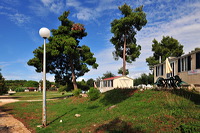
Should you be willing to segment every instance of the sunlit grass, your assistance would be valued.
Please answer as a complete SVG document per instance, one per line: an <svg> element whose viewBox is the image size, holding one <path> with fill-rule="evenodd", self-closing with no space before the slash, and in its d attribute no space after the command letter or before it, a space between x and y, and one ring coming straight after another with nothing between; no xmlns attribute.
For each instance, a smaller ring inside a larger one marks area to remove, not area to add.
<svg viewBox="0 0 200 133"><path fill-rule="evenodd" d="M200 129L200 106L192 101L183 97L179 95L175 95L168 91L155 91L149 90L141 92L136 90L113 90L102 95L99 99L95 101L91 101L87 98L83 98L72 97L65 99L60 99L47 102L47 120L48 126L45 128L37 128L37 125L41 125L42 102L23 102L13 103L5 106L4 109L10 110L8 112L13 114L17 118L21 120L28 125L29 129L31 129L37 132L45 133L54 132L61 133L92 132L182 132L186 131L191 132L198 132ZM80 117L75 117L75 114L80 114ZM114 106L112 105L116 105L111 109L108 107Z"/></svg>
<svg viewBox="0 0 200 133"><path fill-rule="evenodd" d="M13 95L11 95L18 98L16 99L23 100L42 100L43 94L42 92L18 92ZM46 98L49 99L58 98L65 97L69 95L72 95L72 93L65 93L63 94L59 92L55 91L47 91L46 94Z"/></svg>

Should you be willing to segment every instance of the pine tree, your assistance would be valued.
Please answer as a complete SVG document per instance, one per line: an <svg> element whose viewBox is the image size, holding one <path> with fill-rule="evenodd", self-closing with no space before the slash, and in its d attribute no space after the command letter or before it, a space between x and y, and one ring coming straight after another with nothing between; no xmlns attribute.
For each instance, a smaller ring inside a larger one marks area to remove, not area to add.
<svg viewBox="0 0 200 133"><path fill-rule="evenodd" d="M155 38L152 42L153 42L152 46L153 56L151 56L147 58L146 59L146 63L147 61L150 70L153 70L153 66L159 63L159 59L161 56L161 62L165 61L167 57L171 57L170 56L174 57L178 57L182 55L183 53L184 55L183 49L183 45L182 45L177 41L179 40L177 40L172 37L167 36L163 36L162 40L160 41L162 42L158 42Z"/></svg>
<svg viewBox="0 0 200 133"><path fill-rule="evenodd" d="M0 72L0 95L4 94L8 91L7 90L5 83L5 80ZM1 72L1 68L0 70Z"/></svg>
<svg viewBox="0 0 200 133"><path fill-rule="evenodd" d="M111 31L114 35L110 40L115 47L115 51L113 53L114 56L117 61L119 58L119 57L123 59L123 75L126 75L127 70L126 69L126 62L131 63L137 58L138 58L140 54L141 46L136 44L136 40L135 36L137 32L141 30L143 26L145 26L147 22L146 18L146 14L143 11L143 6L141 6L133 10L131 7L126 4L125 4L118 8L123 16L122 18L113 20L113 21L111 24Z"/></svg>
<svg viewBox="0 0 200 133"><path fill-rule="evenodd" d="M89 67L87 66L91 66L96 69L98 66L97 62L96 64L96 59L88 46L84 45L81 46L79 43L81 39L88 35L85 31L84 25L71 21L68 19L69 11L65 11L58 19L61 21L61 25L56 29L52 29L51 31L53 36L48 38L49 42L49 43L46 44L47 64L47 72L52 73L50 74L55 74L55 81L63 85L67 83L69 87L71 83L76 90L77 86L76 79L81 76L90 71ZM33 51L35 57L32 59L28 61L28 65L30 65L36 67L36 72L41 72L42 70L42 63L43 47L40 47Z"/></svg>

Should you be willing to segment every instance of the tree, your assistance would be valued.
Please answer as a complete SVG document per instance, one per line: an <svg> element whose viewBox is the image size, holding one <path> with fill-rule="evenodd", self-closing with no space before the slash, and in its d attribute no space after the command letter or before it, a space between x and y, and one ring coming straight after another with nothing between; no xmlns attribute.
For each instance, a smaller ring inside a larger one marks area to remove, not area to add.
<svg viewBox="0 0 200 133"><path fill-rule="evenodd" d="M36 81L30 81L32 80L28 81L22 86L27 87L38 87L39 85L40 84Z"/></svg>
<svg viewBox="0 0 200 133"><path fill-rule="evenodd" d="M147 84L145 85L149 84L153 84L154 83L154 79L153 74L148 73L150 74L148 75L144 73L142 74L140 74L142 75L134 80L134 85L136 86L142 84Z"/></svg>
<svg viewBox="0 0 200 133"><path fill-rule="evenodd" d="M94 87L94 84L95 80L91 78L87 80L87 85L90 87Z"/></svg>
<svg viewBox="0 0 200 133"><path fill-rule="evenodd" d="M5 80L0 72L0 95L3 94L4 94L8 91L7 90L5 83ZM1 68L0 70L1 72Z"/></svg>
<svg viewBox="0 0 200 133"><path fill-rule="evenodd" d="M111 38L111 42L115 47L115 51L112 53L116 61L117 59L118 61L119 57L123 59L123 75L126 75L126 62L131 63L137 58L138 58L140 54L141 46L136 44L136 40L135 36L137 32L141 30L143 26L145 26L147 22L146 18L146 14L143 11L143 6L141 6L133 10L131 7L126 4L125 4L118 8L123 16L122 18L113 20L111 24L111 32L115 35Z"/></svg>
<svg viewBox="0 0 200 133"><path fill-rule="evenodd" d="M183 53L184 55L183 49L183 45L182 45L177 41L179 40L177 40L172 37L167 36L163 36L163 39L159 42L155 39L151 42L153 42L152 47L152 51L154 52L153 56L151 56L148 58L146 58L146 63L147 61L150 70L153 70L153 66L159 63L159 57L161 57L161 62L162 62L167 59L166 58L171 56L178 57L182 55Z"/></svg>
<svg viewBox="0 0 200 133"><path fill-rule="evenodd" d="M103 75L102 79L113 77L117 76L116 75L108 71L104 74Z"/></svg>
<svg viewBox="0 0 200 133"><path fill-rule="evenodd" d="M123 67L118 70L118 74L123 74ZM129 70L127 68L126 71L125 75L128 75L129 74Z"/></svg>
<svg viewBox="0 0 200 133"><path fill-rule="evenodd" d="M91 66L96 69L98 66L97 62L96 64L96 59L88 46L84 45L81 46L79 43L81 39L87 35L85 31L84 25L71 21L68 19L69 11L65 11L58 19L61 21L61 25L56 29L52 29L51 31L53 36L48 38L49 42L49 43L46 44L47 64L47 72L52 73L50 74L55 74L55 81L58 82L63 85L69 84L73 84L73 88L77 90L77 86L76 79L81 76L82 76L90 70L88 67ZM33 51L35 57L33 58L28 61L28 65L36 67L36 72L41 72L42 70L42 66L43 46L42 46Z"/></svg>

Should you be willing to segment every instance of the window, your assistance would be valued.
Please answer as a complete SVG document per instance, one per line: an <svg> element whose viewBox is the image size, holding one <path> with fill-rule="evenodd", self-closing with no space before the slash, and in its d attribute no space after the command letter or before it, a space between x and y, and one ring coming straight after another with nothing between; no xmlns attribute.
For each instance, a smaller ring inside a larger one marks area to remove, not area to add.
<svg viewBox="0 0 200 133"><path fill-rule="evenodd" d="M175 75L174 71L175 73L174 67L175 69L175 63L173 61L171 64L170 62L171 69L172 67L172 72L170 76L174 76Z"/></svg>
<svg viewBox="0 0 200 133"><path fill-rule="evenodd" d="M196 54L196 69L200 69L200 52L199 52L197 53Z"/></svg>
<svg viewBox="0 0 200 133"><path fill-rule="evenodd" d="M103 87L113 87L113 80L106 80L104 81L103 82Z"/></svg>
<svg viewBox="0 0 200 133"><path fill-rule="evenodd" d="M191 56L188 56L187 67L188 65L188 71L191 70Z"/></svg>
<svg viewBox="0 0 200 133"><path fill-rule="evenodd" d="M188 56L178 59L178 72L188 71L191 70L191 56Z"/></svg>
<svg viewBox="0 0 200 133"><path fill-rule="evenodd" d="M163 74L163 64L159 66L156 66L156 76L162 76Z"/></svg>
<svg viewBox="0 0 200 133"><path fill-rule="evenodd" d="M179 58L178 61L178 72L181 72L181 67L180 62L181 62Z"/></svg>

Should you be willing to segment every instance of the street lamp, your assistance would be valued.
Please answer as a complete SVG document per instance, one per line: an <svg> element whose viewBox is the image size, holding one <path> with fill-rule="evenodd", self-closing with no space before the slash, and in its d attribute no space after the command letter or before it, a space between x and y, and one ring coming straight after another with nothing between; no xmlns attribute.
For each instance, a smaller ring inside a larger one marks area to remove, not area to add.
<svg viewBox="0 0 200 133"><path fill-rule="evenodd" d="M40 29L39 32L39 33L42 38L44 38L44 45L43 60L43 105L42 120L42 124L45 128L46 126L46 39L50 37L50 30L47 28L44 27Z"/></svg>

